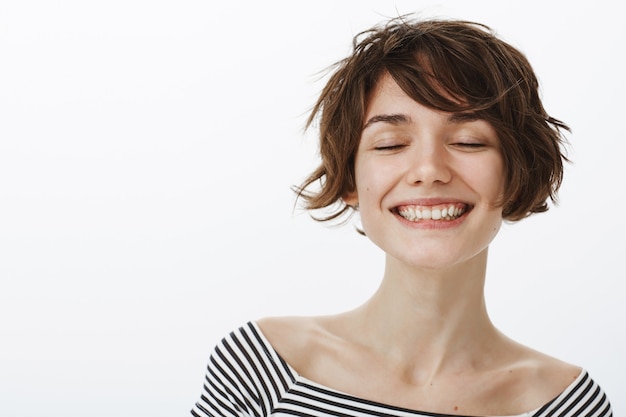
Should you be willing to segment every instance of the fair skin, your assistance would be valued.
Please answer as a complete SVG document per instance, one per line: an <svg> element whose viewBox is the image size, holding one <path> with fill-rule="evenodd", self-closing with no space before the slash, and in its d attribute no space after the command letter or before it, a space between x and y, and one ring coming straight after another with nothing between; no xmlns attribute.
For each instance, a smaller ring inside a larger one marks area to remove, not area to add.
<svg viewBox="0 0 626 417"><path fill-rule="evenodd" d="M459 115L434 111L409 98L388 75L382 75L370 99L355 163L356 190L343 197L346 203L358 207L364 233L387 254L384 275L378 291L363 306L339 315L307 318L269 318L258 321L261 330L280 355L302 376L321 385L364 399L420 411L475 416L510 416L536 409L555 397L579 375L580 369L525 347L506 337L495 328L488 316L483 292L486 272L488 247L498 232L502 219L502 208L497 202L504 189L504 166L497 135L489 123L466 114Z"/></svg>

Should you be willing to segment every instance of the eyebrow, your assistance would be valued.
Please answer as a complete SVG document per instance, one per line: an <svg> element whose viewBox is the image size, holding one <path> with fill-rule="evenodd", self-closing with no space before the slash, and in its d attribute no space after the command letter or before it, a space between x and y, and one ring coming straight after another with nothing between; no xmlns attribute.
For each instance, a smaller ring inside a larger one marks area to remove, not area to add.
<svg viewBox="0 0 626 417"><path fill-rule="evenodd" d="M376 115L370 118L364 125L363 130L367 128L376 123L381 123L379 122L388 123L394 125L403 124L407 124L411 122L410 116L403 114L382 114L380 115Z"/></svg>
<svg viewBox="0 0 626 417"><path fill-rule="evenodd" d="M447 122L451 124L458 124L466 122L470 122L484 119L477 114L473 112L458 112L456 113L452 113L448 118Z"/></svg>
<svg viewBox="0 0 626 417"><path fill-rule="evenodd" d="M363 130L376 123L388 123L393 125L406 124L411 123L411 118L407 115L398 113L400 114L384 114L376 115L368 119L363 128ZM449 115L446 122L449 124L458 124L480 120L483 118L473 112L457 112Z"/></svg>

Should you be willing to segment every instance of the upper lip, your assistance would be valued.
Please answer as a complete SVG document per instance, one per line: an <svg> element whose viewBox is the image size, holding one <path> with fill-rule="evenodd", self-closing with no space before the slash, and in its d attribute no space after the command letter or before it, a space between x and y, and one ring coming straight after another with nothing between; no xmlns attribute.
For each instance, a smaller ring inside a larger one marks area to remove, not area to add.
<svg viewBox="0 0 626 417"><path fill-rule="evenodd" d="M462 204L468 207L472 207L472 204L466 201L461 200L457 198L443 197L433 197L429 198L417 198L413 199L405 200L401 202L394 204L392 208L396 209L400 207L407 206L431 206L447 204Z"/></svg>

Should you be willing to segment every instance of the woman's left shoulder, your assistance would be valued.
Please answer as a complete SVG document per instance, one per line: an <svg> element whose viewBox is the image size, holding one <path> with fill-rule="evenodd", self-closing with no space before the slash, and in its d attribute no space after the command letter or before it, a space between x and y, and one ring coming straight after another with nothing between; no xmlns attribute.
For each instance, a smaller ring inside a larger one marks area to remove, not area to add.
<svg viewBox="0 0 626 417"><path fill-rule="evenodd" d="M516 352L516 358L508 365L510 375L515 377L512 379L525 388L525 392L545 399L547 392L552 399L568 388L584 371L582 367L569 363L557 358L522 345L518 345L512 350Z"/></svg>
<svg viewBox="0 0 626 417"><path fill-rule="evenodd" d="M535 415L539 417L557 415L568 417L579 416L612 417L613 413L610 401L606 394L585 368L561 362L557 360L556 363L549 363L540 373L544 374L547 381L551 380L555 382L547 387L559 391L552 400L543 405ZM565 385L562 389L558 387Z"/></svg>
<svg viewBox="0 0 626 417"><path fill-rule="evenodd" d="M517 382L525 387L528 403L541 404L539 411L536 415L540 416L553 414L568 416L588 415L605 417L612 416L611 406L607 396L585 368L530 349L526 348L520 359L511 369L518 374ZM572 410L576 410L575 414L568 414ZM572 408L566 412L567 407Z"/></svg>
<svg viewBox="0 0 626 417"><path fill-rule="evenodd" d="M585 370L580 366L575 365L539 352L537 352L528 358L527 363L522 362L520 365L528 370L528 376L535 381L533 385L541 384L542 380L546 386L542 390L555 391L562 391L572 384Z"/></svg>

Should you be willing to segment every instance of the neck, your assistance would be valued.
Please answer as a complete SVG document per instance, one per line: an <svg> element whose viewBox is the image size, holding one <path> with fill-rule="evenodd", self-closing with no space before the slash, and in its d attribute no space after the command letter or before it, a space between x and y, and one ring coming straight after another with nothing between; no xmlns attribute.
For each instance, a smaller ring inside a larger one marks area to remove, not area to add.
<svg viewBox="0 0 626 417"><path fill-rule="evenodd" d="M407 267L393 259L388 259L382 284L372 298L356 311L355 319L361 320L365 342L393 360L421 370L425 379L432 379L437 373L456 372L470 364L476 364L489 350L488 346L499 334L488 317L484 297L487 250L461 265L443 270L426 270Z"/></svg>

